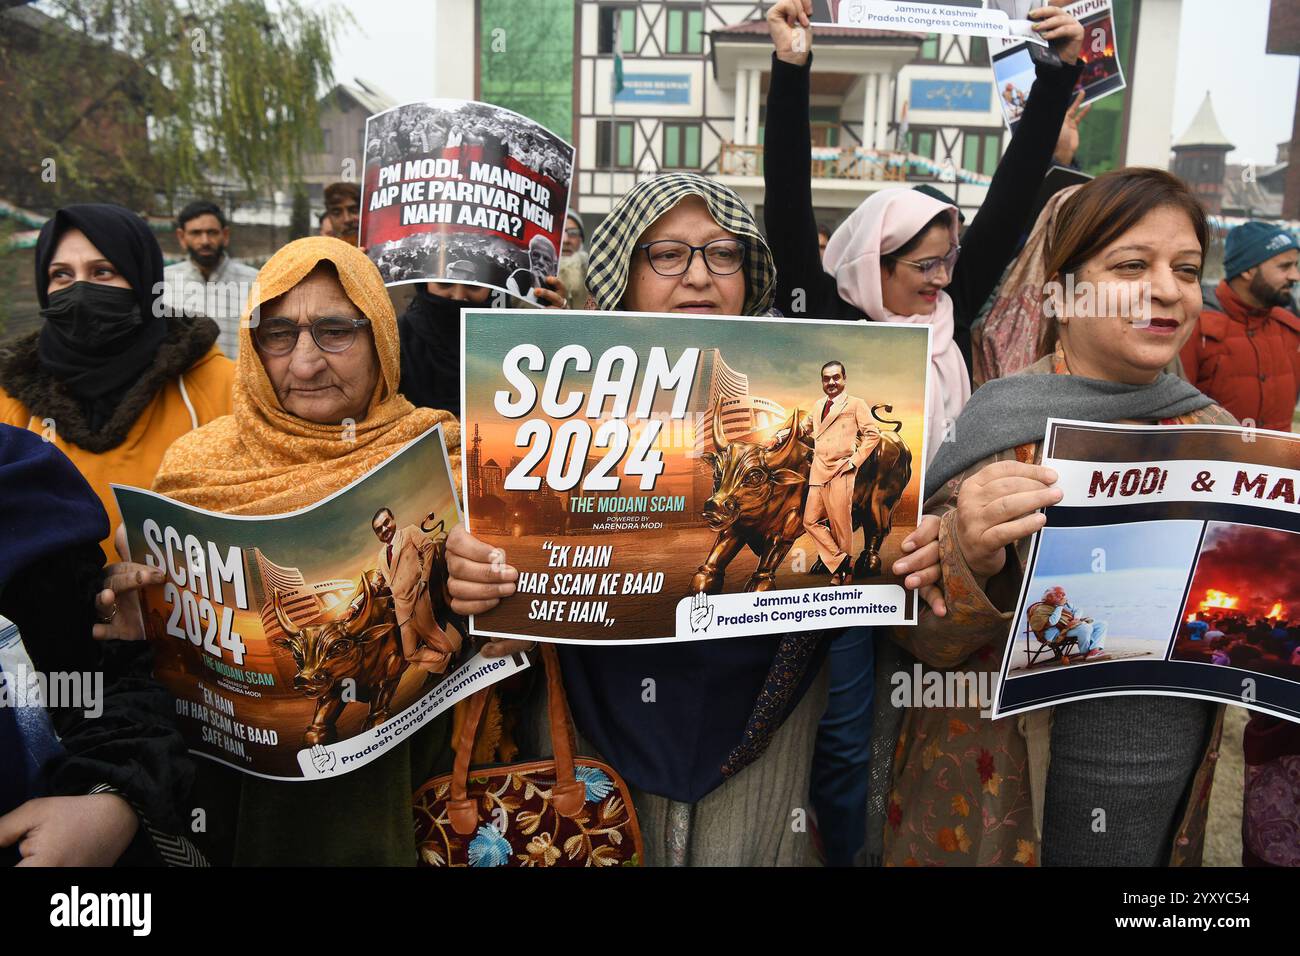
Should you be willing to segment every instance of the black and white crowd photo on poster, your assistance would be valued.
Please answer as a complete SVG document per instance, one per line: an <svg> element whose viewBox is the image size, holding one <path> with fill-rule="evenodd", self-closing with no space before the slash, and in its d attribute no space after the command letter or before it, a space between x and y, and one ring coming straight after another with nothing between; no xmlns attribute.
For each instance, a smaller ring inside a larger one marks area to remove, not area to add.
<svg viewBox="0 0 1300 956"><path fill-rule="evenodd" d="M367 122L365 188L362 205L361 243L389 285L430 281L488 286L529 304L536 304L534 290L556 273L573 166L574 148L548 130L520 114L484 103L450 100L432 100L403 105L371 117Z"/></svg>

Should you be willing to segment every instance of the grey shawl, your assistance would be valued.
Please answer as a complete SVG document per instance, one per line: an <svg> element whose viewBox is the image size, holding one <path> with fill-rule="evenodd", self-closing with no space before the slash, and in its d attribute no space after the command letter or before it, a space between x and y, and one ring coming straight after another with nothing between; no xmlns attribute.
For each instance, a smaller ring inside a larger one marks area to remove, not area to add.
<svg viewBox="0 0 1300 956"><path fill-rule="evenodd" d="M1044 438L1048 418L1065 418L1089 422L1150 421L1179 417L1213 404L1212 400L1187 382L1165 372L1149 385L1137 386L1070 375L1040 374L1039 366L1054 359L1050 356L1015 375L990 381L976 390L953 426L951 440L945 441L926 473L925 499L929 499L943 484L994 453Z"/></svg>
<svg viewBox="0 0 1300 956"><path fill-rule="evenodd" d="M977 389L954 425L952 440L946 442L928 468L925 495L927 500L947 481L996 452L1043 438L1050 417L1100 422L1123 420L1159 420L1184 415L1212 404L1212 400L1178 377L1165 373L1150 385L1137 387L1067 375L1052 374L1055 358L1052 353L1014 375L990 381ZM881 632L877 634L875 666L876 680L872 741L871 783L867 811L867 841L860 858L861 865L881 866L887 806L893 778L893 761L903 710L891 705L892 674L909 669L915 659Z"/></svg>

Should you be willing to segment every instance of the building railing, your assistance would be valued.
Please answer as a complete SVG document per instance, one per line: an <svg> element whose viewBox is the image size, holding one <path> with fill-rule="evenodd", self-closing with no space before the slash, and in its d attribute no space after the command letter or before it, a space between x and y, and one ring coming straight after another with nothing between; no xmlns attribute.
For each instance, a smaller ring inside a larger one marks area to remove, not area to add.
<svg viewBox="0 0 1300 956"><path fill-rule="evenodd" d="M961 182L976 185L987 185L992 180L989 176L943 164L917 154L898 151L867 149L859 146L833 147L812 146L812 178L817 179L833 179L858 181L903 182L909 177L937 179L942 182ZM719 172L724 175L759 177L763 174L763 146L723 142L720 147Z"/></svg>

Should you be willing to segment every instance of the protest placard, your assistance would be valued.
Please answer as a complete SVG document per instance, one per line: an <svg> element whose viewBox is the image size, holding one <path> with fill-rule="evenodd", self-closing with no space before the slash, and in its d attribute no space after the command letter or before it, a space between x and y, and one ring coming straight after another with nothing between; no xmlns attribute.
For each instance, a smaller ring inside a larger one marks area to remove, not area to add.
<svg viewBox="0 0 1300 956"><path fill-rule="evenodd" d="M1079 58L1083 68L1074 94L1083 91L1084 97L1080 105L1085 106L1127 88L1118 52L1112 4L1111 0L1081 0L1063 8L1079 21L1084 30L1083 46ZM989 52L1005 126L1014 134L1035 77L1035 58L1029 44L1023 38L1010 37L990 40Z"/></svg>
<svg viewBox="0 0 1300 956"><path fill-rule="evenodd" d="M1045 511L1047 522L1034 541L1004 658L995 717L1072 700L1116 694L1164 694L1231 703L1300 722L1300 515L1296 490L1300 480L1300 435L1222 426L1147 426L1103 425L1053 419L1048 424L1042 462L1057 471L1064 499Z"/></svg>
<svg viewBox="0 0 1300 956"><path fill-rule="evenodd" d="M916 34L940 33L1004 38L1019 37L1021 41L1047 46L1031 31L1028 11L1041 4L1020 0L990 0L986 8L982 0L813 0L812 26L838 26Z"/></svg>
<svg viewBox="0 0 1300 956"><path fill-rule="evenodd" d="M155 676L176 698L176 719L192 751L252 775L284 780L317 779L349 773L401 743L461 698L529 666L525 657L483 658L464 637L465 623L450 612L441 584L446 576L440 542L461 521L440 426L434 428L346 488L299 512L265 517L229 516L185 505L148 491L114 484L132 559L166 572L166 582L143 590L143 630L154 644ZM423 666L410 665L411 648L430 651Z"/></svg>
<svg viewBox="0 0 1300 956"><path fill-rule="evenodd" d="M533 291L557 271L575 153L569 144L525 116L488 104L455 100L429 100L396 107L367 119L360 241L388 285L434 281L487 286L532 304L537 302Z"/></svg>
<svg viewBox="0 0 1300 956"><path fill-rule="evenodd" d="M643 314L464 310L463 317L466 517L469 532L503 551L502 559L521 572L518 591L490 612L470 618L472 633L574 643L629 643L716 638L878 623L914 624L917 600L890 571L904 537L916 527L924 464L929 328L923 325Z"/></svg>

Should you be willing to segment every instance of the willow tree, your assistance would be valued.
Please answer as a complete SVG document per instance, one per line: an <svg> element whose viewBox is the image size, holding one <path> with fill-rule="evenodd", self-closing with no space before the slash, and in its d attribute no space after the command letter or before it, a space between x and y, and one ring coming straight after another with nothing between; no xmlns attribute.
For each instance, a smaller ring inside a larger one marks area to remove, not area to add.
<svg viewBox="0 0 1300 956"><path fill-rule="evenodd" d="M76 199L110 199L140 206L157 192L169 197L219 181L240 183L248 192L263 194L298 179L304 154L319 147L318 99L332 81L332 42L348 15L337 8L309 9L296 0L46 0L34 8L0 0L0 136L6 143L11 198L45 208Z"/></svg>

